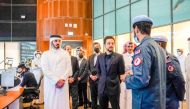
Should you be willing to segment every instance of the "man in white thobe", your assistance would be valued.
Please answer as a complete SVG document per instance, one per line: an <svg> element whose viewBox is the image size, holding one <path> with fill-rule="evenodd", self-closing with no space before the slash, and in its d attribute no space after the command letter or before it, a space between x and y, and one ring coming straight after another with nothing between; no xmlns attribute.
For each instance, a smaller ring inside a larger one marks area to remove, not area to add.
<svg viewBox="0 0 190 109"><path fill-rule="evenodd" d="M32 61L32 66L33 68L37 68L41 67L41 52L37 50L37 51L34 52L34 59Z"/></svg>
<svg viewBox="0 0 190 109"><path fill-rule="evenodd" d="M185 66L185 58L186 58L184 54L183 53L183 49L177 49L177 57L180 63L181 70L184 78L186 82Z"/></svg>
<svg viewBox="0 0 190 109"><path fill-rule="evenodd" d="M47 51L42 54L41 63L42 68L44 75L44 109L70 109L69 104L69 92L68 77L72 76L71 58L70 57L67 51L61 49L61 36L57 35L52 35L50 38L50 50Z"/></svg>
<svg viewBox="0 0 190 109"><path fill-rule="evenodd" d="M188 38L188 45L189 53L185 60L185 65L186 79L186 90L187 96L186 94L187 102L187 109L190 109L190 38Z"/></svg>
<svg viewBox="0 0 190 109"><path fill-rule="evenodd" d="M42 79L40 85L39 90L40 88L40 94L39 99L34 103L37 104L43 104L44 102L44 83L43 74L41 68L41 55L42 53L41 52L37 50L37 51L34 52L34 59L32 61L32 69L31 69L35 76L38 83L39 84L40 79Z"/></svg>
<svg viewBox="0 0 190 109"><path fill-rule="evenodd" d="M177 58L179 61L181 69L185 82L186 82L186 78L185 65L185 58L186 58L184 54L183 49L177 49ZM178 109L183 109L183 101L181 101L180 104L180 108ZM185 95L184 99L186 99L186 92Z"/></svg>
<svg viewBox="0 0 190 109"><path fill-rule="evenodd" d="M120 86L121 85L120 101L120 109L132 109L132 94L131 89L126 89L126 87L125 82L121 82ZM129 41L125 44L124 45L124 50L123 54L124 52L123 56L125 64L125 71L131 70L132 65L131 62L132 64L132 59L134 47L134 43L130 41Z"/></svg>

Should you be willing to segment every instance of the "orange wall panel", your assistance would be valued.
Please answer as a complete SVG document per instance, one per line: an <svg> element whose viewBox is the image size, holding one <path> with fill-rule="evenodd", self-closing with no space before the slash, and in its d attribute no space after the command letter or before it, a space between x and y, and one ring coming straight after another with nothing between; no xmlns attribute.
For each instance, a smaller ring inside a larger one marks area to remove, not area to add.
<svg viewBox="0 0 190 109"><path fill-rule="evenodd" d="M88 55L90 54L92 49L90 45L92 45L92 0L37 0L37 48L42 51L47 50L49 47L49 36L53 34L57 34L62 36L64 41L65 40L82 40L83 42L83 47L88 51L87 54ZM73 32L74 36L68 36L68 32ZM72 24L72 27L65 27L65 24ZM77 24L77 28L73 28L73 24Z"/></svg>

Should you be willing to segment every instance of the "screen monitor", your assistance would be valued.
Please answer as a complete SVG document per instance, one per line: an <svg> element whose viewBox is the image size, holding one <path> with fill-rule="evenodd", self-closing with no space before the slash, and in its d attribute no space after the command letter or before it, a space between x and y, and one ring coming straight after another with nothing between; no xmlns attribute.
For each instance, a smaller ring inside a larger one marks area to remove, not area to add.
<svg viewBox="0 0 190 109"><path fill-rule="evenodd" d="M1 87L8 87L6 88L10 87L14 87L14 80L15 72L12 72L11 70L7 70L3 72L2 71L1 78Z"/></svg>

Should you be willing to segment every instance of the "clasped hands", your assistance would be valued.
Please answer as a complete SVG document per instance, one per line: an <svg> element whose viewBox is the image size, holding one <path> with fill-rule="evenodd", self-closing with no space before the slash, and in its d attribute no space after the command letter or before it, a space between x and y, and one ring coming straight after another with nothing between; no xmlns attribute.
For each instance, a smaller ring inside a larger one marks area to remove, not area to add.
<svg viewBox="0 0 190 109"><path fill-rule="evenodd" d="M95 75L96 76L90 75L90 78L94 81L96 81L98 77Z"/></svg>
<svg viewBox="0 0 190 109"><path fill-rule="evenodd" d="M58 80L56 84L56 88L62 88L64 86L65 82L65 80L61 79L59 80Z"/></svg>

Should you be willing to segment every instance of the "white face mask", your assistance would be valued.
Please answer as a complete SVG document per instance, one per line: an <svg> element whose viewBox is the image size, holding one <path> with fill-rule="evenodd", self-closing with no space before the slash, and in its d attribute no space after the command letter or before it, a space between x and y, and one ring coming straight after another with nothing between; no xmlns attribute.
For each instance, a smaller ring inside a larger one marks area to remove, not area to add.
<svg viewBox="0 0 190 109"><path fill-rule="evenodd" d="M177 52L178 56L181 56L182 54L182 52Z"/></svg>
<svg viewBox="0 0 190 109"><path fill-rule="evenodd" d="M36 58L40 59L39 58L42 56L40 54L36 54Z"/></svg>

